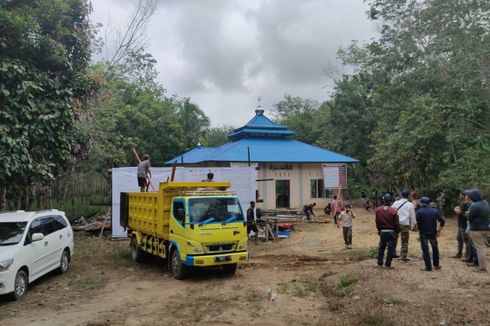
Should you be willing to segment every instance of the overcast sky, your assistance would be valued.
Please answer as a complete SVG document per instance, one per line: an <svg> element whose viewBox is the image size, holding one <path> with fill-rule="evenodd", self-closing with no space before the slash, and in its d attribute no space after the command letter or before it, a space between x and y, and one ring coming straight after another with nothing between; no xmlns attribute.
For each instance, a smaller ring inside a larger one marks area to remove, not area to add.
<svg viewBox="0 0 490 326"><path fill-rule="evenodd" d="M238 127L247 122L254 114L258 96L262 96L262 107L270 114L274 104L280 101L285 93L321 101L329 98L332 82L321 70L327 64L336 62L336 52L339 47L350 45L351 40L367 41L376 36L375 26L366 17L367 5L361 0L160 0L155 13L147 28L147 50L158 61L159 81L168 91L181 97L190 97L210 118L213 126L230 125ZM137 0L91 0L93 8L91 20L107 26L109 21L113 29L123 29Z"/></svg>

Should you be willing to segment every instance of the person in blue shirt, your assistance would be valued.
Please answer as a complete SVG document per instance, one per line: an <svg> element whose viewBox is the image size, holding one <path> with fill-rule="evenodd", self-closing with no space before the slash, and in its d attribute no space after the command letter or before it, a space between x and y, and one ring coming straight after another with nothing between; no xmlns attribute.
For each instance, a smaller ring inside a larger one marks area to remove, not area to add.
<svg viewBox="0 0 490 326"><path fill-rule="evenodd" d="M437 239L445 223L445 221L438 210L430 206L430 201L428 197L420 197L420 203L421 207L416 214L416 219L419 230L421 246L423 254L423 258L425 263L425 268L421 269L424 271L432 271L432 266L436 269L440 269L438 243ZM431 260L429 249L429 242L432 248L433 259ZM437 221L439 221L439 228L437 228Z"/></svg>

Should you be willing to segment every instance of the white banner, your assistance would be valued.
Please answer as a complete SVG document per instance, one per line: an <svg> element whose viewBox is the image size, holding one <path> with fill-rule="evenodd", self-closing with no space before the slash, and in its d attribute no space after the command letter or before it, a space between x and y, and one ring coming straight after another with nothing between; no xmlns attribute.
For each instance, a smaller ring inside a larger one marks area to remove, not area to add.
<svg viewBox="0 0 490 326"><path fill-rule="evenodd" d="M345 189L347 186L347 170L345 165L339 164L323 164L324 184L325 189L336 189L340 188Z"/></svg>
<svg viewBox="0 0 490 326"><path fill-rule="evenodd" d="M201 181L206 178L208 173L212 172L214 176L213 180L217 182L222 181L232 182L230 190L236 193L242 207L244 214L249 205L249 201L254 201L257 187L257 172L254 167L212 168L187 168L177 167L175 178L176 181ZM112 168L112 238L126 237L126 233L120 225L120 192L138 192L139 188L137 182L137 167L124 167L122 168ZM152 184L158 192L159 183L167 181L171 174L171 168L151 168L152 174Z"/></svg>

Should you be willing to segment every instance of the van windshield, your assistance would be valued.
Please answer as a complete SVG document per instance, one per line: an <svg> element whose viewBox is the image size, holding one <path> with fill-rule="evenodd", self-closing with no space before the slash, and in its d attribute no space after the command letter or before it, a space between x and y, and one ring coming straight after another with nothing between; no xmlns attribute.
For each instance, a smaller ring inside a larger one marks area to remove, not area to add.
<svg viewBox="0 0 490 326"><path fill-rule="evenodd" d="M239 202L237 198L212 198L193 198L189 200L189 222L198 224L219 223L229 223L239 221L244 221L243 214Z"/></svg>
<svg viewBox="0 0 490 326"><path fill-rule="evenodd" d="M5 246L18 244L22 239L27 223L28 222L2 222L0 225L0 246Z"/></svg>

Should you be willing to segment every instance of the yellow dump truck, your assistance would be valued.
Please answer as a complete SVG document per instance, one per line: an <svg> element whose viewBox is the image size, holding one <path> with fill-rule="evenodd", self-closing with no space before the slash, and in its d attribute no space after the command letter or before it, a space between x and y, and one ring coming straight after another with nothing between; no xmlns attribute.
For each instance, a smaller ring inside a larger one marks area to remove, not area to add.
<svg viewBox="0 0 490 326"><path fill-rule="evenodd" d="M145 255L150 254L165 258L174 277L178 279L185 279L190 267L222 266L224 272L228 274L234 274L239 263L248 261L246 220L236 195L228 191L231 185L229 182L166 182L160 184L158 192L141 192L121 193L120 216L121 225L126 229L131 240L130 244L132 259L137 262L141 262Z"/></svg>

